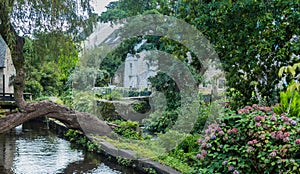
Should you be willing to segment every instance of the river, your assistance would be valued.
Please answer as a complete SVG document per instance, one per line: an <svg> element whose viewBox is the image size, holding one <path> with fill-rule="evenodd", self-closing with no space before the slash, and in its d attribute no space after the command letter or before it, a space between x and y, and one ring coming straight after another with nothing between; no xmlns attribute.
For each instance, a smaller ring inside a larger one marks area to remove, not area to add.
<svg viewBox="0 0 300 174"><path fill-rule="evenodd" d="M118 166L104 159L101 159L100 155L87 152L79 148L77 148L69 142L50 131L47 128L43 123L37 122L29 122L31 123L26 123L5 134L0 134L0 174L55 174L59 173L72 174L77 174L81 173L88 174L136 174L138 173L130 169Z"/></svg>

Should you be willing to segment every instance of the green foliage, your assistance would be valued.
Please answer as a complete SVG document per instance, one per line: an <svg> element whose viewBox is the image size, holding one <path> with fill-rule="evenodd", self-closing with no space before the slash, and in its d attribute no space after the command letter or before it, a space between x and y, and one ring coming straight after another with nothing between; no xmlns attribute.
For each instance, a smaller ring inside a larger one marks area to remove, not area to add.
<svg viewBox="0 0 300 174"><path fill-rule="evenodd" d="M156 89L158 91L163 92L166 98L167 102L167 106L166 110L173 110L177 109L180 105L180 92L176 83L172 78L165 73L163 73L159 72L155 77L149 78L149 80L151 83L152 87Z"/></svg>
<svg viewBox="0 0 300 174"><path fill-rule="evenodd" d="M171 161L166 162L170 165L183 173L193 173L195 170L193 165L197 164L197 160L195 156L199 149L199 147L196 141L199 137L198 135L194 135L188 134L185 138L176 148L172 150L167 154L161 156L160 159L162 159L166 160L167 159Z"/></svg>
<svg viewBox="0 0 300 174"><path fill-rule="evenodd" d="M24 54L26 60L27 78L26 76L25 92L32 93L34 98L42 96L57 96L63 93L65 89L64 88L68 77L71 71L74 67L77 62L78 58L78 52L73 41L68 37L62 34L54 33L48 34L38 34L34 41L26 37L26 42L24 46L25 53ZM58 40L54 41L47 38L52 37L52 39L57 38Z"/></svg>
<svg viewBox="0 0 300 174"><path fill-rule="evenodd" d="M157 107L155 112L150 114L148 118L144 119L143 122L145 125L145 129L152 132L166 132L174 125L178 118L178 110L180 106L180 93L178 88L176 84L173 79L170 78L167 74L163 73L158 73L158 75L149 79L151 83L153 88L162 93L163 93L164 97L165 97L166 103L163 103L163 100L159 101L153 105ZM164 108L165 106L165 110L161 110Z"/></svg>
<svg viewBox="0 0 300 174"><path fill-rule="evenodd" d="M132 109L133 107L133 110L139 113L146 113L148 111L149 107L147 102L143 101L139 101L138 103L133 104Z"/></svg>
<svg viewBox="0 0 300 174"><path fill-rule="evenodd" d="M192 131L191 132L192 134L195 133L201 134L202 132L208 117L209 117L210 111L210 105L201 104L198 112L199 115L196 122L195 123Z"/></svg>
<svg viewBox="0 0 300 174"><path fill-rule="evenodd" d="M95 103L94 102L95 96L92 94L88 92L81 91L79 92L75 92L74 90L74 98L72 104L74 110L81 112L96 113Z"/></svg>
<svg viewBox="0 0 300 174"><path fill-rule="evenodd" d="M144 168L144 171L148 174L156 174L158 173L154 170L156 169L150 168Z"/></svg>
<svg viewBox="0 0 300 174"><path fill-rule="evenodd" d="M281 67L278 73L278 75L281 79L284 74L285 74L286 80L290 74L292 76L291 81L288 86L286 92L280 92L280 105L275 107L275 112L280 114L285 112L291 114L289 115L300 117L300 108L299 110L300 104L300 94L299 96L300 88L300 82L299 84L300 75L299 71L300 67L300 63L296 63L292 66L285 66Z"/></svg>
<svg viewBox="0 0 300 174"><path fill-rule="evenodd" d="M114 128L114 132L123 137L135 140L140 140L144 138L141 135L141 131L139 129L139 123L135 121L129 121L131 120L126 121L116 120L111 123L118 125L116 126L118 127Z"/></svg>
<svg viewBox="0 0 300 174"><path fill-rule="evenodd" d="M119 164L126 167L132 167L133 165L133 161L132 160L120 157L117 157L117 160L118 164Z"/></svg>
<svg viewBox="0 0 300 174"><path fill-rule="evenodd" d="M133 16L140 14L143 14L145 11L150 10L156 7L156 1L154 0L149 0L145 1L141 0L121 0L113 2L112 3L111 1L107 7L108 10L107 11L102 13L100 17L100 20L103 22L117 22L121 19L128 17Z"/></svg>
<svg viewBox="0 0 300 174"><path fill-rule="evenodd" d="M111 93L103 95L102 98L109 100L119 100L123 97L121 93L117 91L112 91Z"/></svg>
<svg viewBox="0 0 300 174"><path fill-rule="evenodd" d="M292 76L292 80L289 85L287 89L289 91L296 91L300 92L300 82L299 84L300 77L300 72L299 74L300 67L300 63L296 63L292 66L289 66L291 65L281 67L278 73L278 75L281 79L284 73L289 74Z"/></svg>
<svg viewBox="0 0 300 174"><path fill-rule="evenodd" d="M73 94L71 89L67 87L67 88L60 96L60 97L64 104L65 105L69 107L72 107L73 103Z"/></svg>
<svg viewBox="0 0 300 174"><path fill-rule="evenodd" d="M288 91L284 92L280 92L280 103L279 105L274 107L274 110L277 114L288 113L292 116L294 116L300 118L300 96L299 92L293 92Z"/></svg>
<svg viewBox="0 0 300 174"><path fill-rule="evenodd" d="M180 114L181 119L182 123L179 125L185 126L184 122L182 121L186 121L189 126L188 122L191 123L191 121L194 123L192 128L191 133L202 133L202 131L211 113L212 106L211 104L207 105L201 103L198 109L196 107L192 107L192 110L185 111L184 107L179 108L173 111L162 111L158 110L148 116L150 117L143 119L143 123L145 124L145 129L151 132L159 132L163 133L168 131L178 120L178 114ZM189 120L192 118L189 118L191 114L194 114L199 116L194 120ZM185 133L185 130L189 130L190 129L184 127L182 128ZM185 114L183 113L188 112ZM158 105L160 104L155 104Z"/></svg>
<svg viewBox="0 0 300 174"><path fill-rule="evenodd" d="M220 123L211 124L205 131L203 137L197 140L200 146L198 154L195 156L199 159L197 173L282 173L298 173L299 171L300 153L299 155L300 145L299 121L296 117L292 117L286 114L278 115L274 113L270 107L261 107L254 105L240 109L237 114L232 111L227 111L225 116L221 118Z"/></svg>
<svg viewBox="0 0 300 174"><path fill-rule="evenodd" d="M93 12L92 6L90 5L89 0L83 0L79 2L71 0L67 0L63 2L42 1L38 0L33 0L29 2L23 0L11 1L5 0L0 3L0 8L3 13L0 17L1 21L0 28L0 35L5 36L4 39L7 43L9 39L10 40L14 41L15 32L19 32L15 34L23 33L28 35L42 31L48 32L49 31L63 31L66 33L70 33L76 40L83 39L82 37L88 35L91 31L93 26L97 21L97 16ZM9 47L13 50L11 46L13 46L11 42L8 43ZM34 15L28 15L28 11L30 11Z"/></svg>
<svg viewBox="0 0 300 174"><path fill-rule="evenodd" d="M285 1L283 0L273 1L205 1L189 0L191 1L156 1L156 6L148 6L150 9L145 8L142 3L138 2L132 7L128 7L132 1L125 1L109 9L103 15L104 21L116 21L105 14L122 11L126 17L155 9L163 14L173 16L184 20L194 26L205 35L214 46L222 63L222 66L225 71L227 86L236 90L241 95L235 95L233 98L236 103L234 108L239 108L250 103L257 103L259 100L253 100L252 96L255 86L248 86L252 82L257 82L256 88L257 91L265 101L267 105L271 105L277 102L278 91L276 90L276 86L279 82L277 75L280 66L285 65L291 62L295 63L299 54L300 35L299 24L300 26L299 0L293 1ZM188 48L181 47L165 38L155 37L151 39L147 37L151 46L147 45L148 49L155 49L171 53L180 59L185 59L185 54ZM192 62L192 66L197 70L201 70L201 63ZM140 8L134 8L138 6L143 6Z"/></svg>
<svg viewBox="0 0 300 174"><path fill-rule="evenodd" d="M12 56L13 62L17 72L14 85L15 89L23 90L26 80L33 81L26 84L26 92L32 92L35 98L45 94L48 95L55 95L62 92L64 82L71 71L70 71L77 61L77 57L78 53L73 40L78 41L85 39L91 33L93 28L97 21L97 16L93 13L93 9L89 0L76 1L72 0L60 1L43 1L37 0L27 1L21 0L11 1L5 0L0 2L0 34L10 49ZM24 36L32 36L34 43L28 44L28 51L24 43L30 39L24 39ZM43 84L37 84L50 77L54 77L49 84L44 81ZM49 60L55 60L55 66L51 66ZM26 77L26 69L28 74L35 73ZM42 71L45 67L47 71ZM18 91L19 93L25 91Z"/></svg>
<svg viewBox="0 0 300 174"><path fill-rule="evenodd" d="M176 121L178 117L178 115L176 111L162 111L164 112L159 111L155 111L155 112L150 114L148 118L142 120L145 125L145 129L154 133L157 132L162 132L162 133L166 132L173 126Z"/></svg>
<svg viewBox="0 0 300 174"><path fill-rule="evenodd" d="M57 64L54 68L60 72L60 80L66 81L72 70L78 62L78 49L75 43L70 36L67 36L66 34L58 32L53 32L49 33L41 33L35 34L35 38L33 41L34 55L33 59L26 59L32 66L37 67L40 65L39 62L53 62Z"/></svg>
<svg viewBox="0 0 300 174"><path fill-rule="evenodd" d="M101 151L101 146L98 145L89 140L86 136L79 132L79 131L71 129L68 129L64 136L71 142L75 144L85 148L89 151L91 152L95 152L100 153Z"/></svg>
<svg viewBox="0 0 300 174"><path fill-rule="evenodd" d="M171 156L163 156L159 157L159 160L163 161L164 164L173 168L179 171L184 174L188 174L192 172L193 170L193 169L178 159Z"/></svg>
<svg viewBox="0 0 300 174"><path fill-rule="evenodd" d="M237 90L242 95L235 100L240 107L247 104L252 95L249 91L254 91L254 86L249 88L249 84L254 81L258 82L257 88L262 97L266 97L268 105L273 104L273 93L278 82L277 74L280 66L288 63L297 61L292 54L299 55L299 46L300 42L299 37L300 31L298 26L300 25L299 10L299 1L290 1L288 2L283 0L266 2L264 1L210 1L202 2L193 0L175 3L174 8L169 8L169 10L162 10L167 14L174 13L180 18L195 26L207 36L211 43L213 43L222 63L222 66L226 73L226 81L228 86ZM172 2L162 7L165 9L170 6Z"/></svg>
<svg viewBox="0 0 300 174"><path fill-rule="evenodd" d="M24 91L32 94L33 96L33 98L38 98L36 97L42 96L42 93L44 89L43 90L43 86L37 81L35 80L31 80L26 82Z"/></svg>
<svg viewBox="0 0 300 174"><path fill-rule="evenodd" d="M234 110L239 109L241 106L245 105L244 104L243 100L244 102L246 100L244 95L238 90L233 88L229 88L229 90L228 88L226 94L229 98L229 102L230 108L232 108ZM241 99L242 97L242 101Z"/></svg>
<svg viewBox="0 0 300 174"><path fill-rule="evenodd" d="M57 71L57 64L53 62L47 62L49 63L44 63L41 68L39 83L43 86L43 95L50 96L55 96L59 95L60 91L63 87L63 84L61 80L60 82L60 75L61 75L59 71Z"/></svg>

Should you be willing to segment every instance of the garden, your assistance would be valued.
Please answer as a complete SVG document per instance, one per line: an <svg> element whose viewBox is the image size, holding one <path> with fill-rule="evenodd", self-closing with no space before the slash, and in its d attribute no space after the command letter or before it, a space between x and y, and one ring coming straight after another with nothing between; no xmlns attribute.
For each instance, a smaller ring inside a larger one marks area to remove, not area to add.
<svg viewBox="0 0 300 174"><path fill-rule="evenodd" d="M280 92L280 103L273 106L263 106L255 104L243 107L237 110L230 108L224 108L220 116L213 120L208 119L210 110L214 104L219 102L219 101L206 105L199 98L199 102L201 102L199 116L193 130L188 134L173 131L169 129L176 113L172 116L169 110L163 113L163 118L158 118L153 115L142 123L145 127L141 128L138 122L121 120L115 120L110 122L115 125L114 132L121 137L116 140L104 138L109 142L120 148L132 150L137 153L138 158L147 157L166 165L170 166L183 173L232 173L236 174L243 173L298 173L300 161L300 142L299 109L300 100L299 97L299 85L296 72L300 69L299 64L295 64L294 66L282 67L278 78L284 74L290 75L292 79L286 91ZM167 151L161 148L160 144L164 143L171 144L177 136L184 137L180 143ZM167 136L161 137L165 130Z"/></svg>
<svg viewBox="0 0 300 174"><path fill-rule="evenodd" d="M283 0L261 1L251 0L221 1L177 0L173 1L159 0L125 0L113 1L108 4L105 11L97 15L93 10L88 1L81 1L82 7L72 1L49 3L33 1L30 7L34 15L29 15L22 9L29 4L21 0L14 4L10 1L0 2L0 9L4 12L0 16L0 33L12 53L13 62L18 73L13 76L16 102L18 109L8 117L1 113L1 126L10 129L6 121L18 122L13 118L21 118L22 114L34 117L57 114L61 120L69 120L65 116L74 116L73 111L89 118L85 113L95 114L104 125L113 130L112 136L96 136L92 138L105 140L118 148L134 151L137 159L150 159L175 169L180 173L189 174L225 173L234 174L263 173L267 174L300 173L300 13L299 0L287 1ZM150 58L145 56L145 61L157 63L171 74L160 71L148 78L147 85L144 89L124 89L122 85L111 88L113 82L120 71L124 70L123 64L129 55L137 55L152 50ZM214 67L222 70L224 92L208 102L204 101L204 94L197 88L206 82L210 62L215 62ZM104 46L98 47L94 44L92 49L82 48L83 43L99 23L108 23L112 26L123 25L106 40ZM70 129L64 134L68 139L94 153L101 153L101 146L84 136L81 131ZM113 102L126 103L125 108L131 108L137 115L148 116L140 120L130 120L118 114L116 106ZM154 52L172 55L174 59L166 63ZM23 92L33 94L34 101L26 102L22 97ZM132 166L131 160L117 158L117 162L121 165ZM146 28L147 32L127 39L136 29L141 30ZM168 35L152 35L166 30L171 33L176 33L173 38ZM104 113L99 111L99 102L109 103L101 107L112 112ZM149 15L159 22L155 25L146 20ZM184 75L184 71L188 71L193 80L193 85ZM158 173L153 168L145 168L145 173ZM31 21L32 29L22 25L25 21ZM181 84L196 90L182 90ZM178 73L180 78L172 79L172 74ZM147 115L152 106L156 107L154 111ZM151 102L151 96L161 95ZM173 23L169 23L168 19L174 19ZM186 32L190 26L192 32ZM66 31L67 22L70 28ZM185 24L179 28L177 24ZM68 124L76 128L76 124ZM196 49L199 44L202 49ZM186 106L181 101L187 101ZM83 10L83 14L76 13ZM190 93L186 97L183 93ZM184 124L177 125L178 121ZM186 69L179 67L183 65Z"/></svg>

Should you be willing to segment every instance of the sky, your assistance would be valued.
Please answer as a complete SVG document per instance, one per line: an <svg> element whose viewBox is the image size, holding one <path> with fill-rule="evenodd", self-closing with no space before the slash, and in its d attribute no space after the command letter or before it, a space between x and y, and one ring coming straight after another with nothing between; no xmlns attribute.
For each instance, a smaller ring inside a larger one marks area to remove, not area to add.
<svg viewBox="0 0 300 174"><path fill-rule="evenodd" d="M85 47L90 48L96 45L98 45L107 39L110 35L114 31L119 27L117 26L113 26L113 27L108 23L99 23L92 34L86 39L85 44L84 42ZM91 5L93 5L95 12L97 12L99 14L104 11L106 11L106 10L105 6L109 4L109 2L113 1L117 1L115 0L91 0Z"/></svg>
<svg viewBox="0 0 300 174"><path fill-rule="evenodd" d="M110 3L108 2L115 1L117 0L91 0L91 4L93 5L95 12L99 13L99 14L107 9L104 7Z"/></svg>

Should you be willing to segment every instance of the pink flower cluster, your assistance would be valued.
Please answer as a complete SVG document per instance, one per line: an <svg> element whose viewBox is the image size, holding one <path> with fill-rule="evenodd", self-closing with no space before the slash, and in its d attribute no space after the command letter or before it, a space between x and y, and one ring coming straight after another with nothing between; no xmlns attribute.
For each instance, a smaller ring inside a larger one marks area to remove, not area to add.
<svg viewBox="0 0 300 174"><path fill-rule="evenodd" d="M272 108L270 107L265 107L259 106L255 104L251 106L253 107L252 108L256 109L257 110L263 111L264 112L268 112L272 111Z"/></svg>
<svg viewBox="0 0 300 174"><path fill-rule="evenodd" d="M297 121L296 121L292 119L287 117L288 116L283 115L280 117L283 122L284 120L284 124L296 126L297 125Z"/></svg>
<svg viewBox="0 0 300 174"><path fill-rule="evenodd" d="M204 158L205 157L200 154L197 154L196 157L198 159L203 160Z"/></svg>
<svg viewBox="0 0 300 174"><path fill-rule="evenodd" d="M223 130L222 129L219 124L210 124L206 130L205 129L205 134L203 138L198 139L197 142L200 145L201 153L202 154L198 154L197 153L196 158L203 160L206 155L207 155L207 151L204 149L208 149L212 147L212 144L208 142L217 138L217 136L223 136L225 134ZM233 130L233 132L236 132L238 130Z"/></svg>
<svg viewBox="0 0 300 174"><path fill-rule="evenodd" d="M258 143L259 142L255 139L251 141L247 141L249 142L246 144L250 145L253 145Z"/></svg>
<svg viewBox="0 0 300 174"><path fill-rule="evenodd" d="M230 134L235 134L239 131L238 130L237 128L235 128L227 130L227 133Z"/></svg>
<svg viewBox="0 0 300 174"><path fill-rule="evenodd" d="M254 110L254 108L250 106L247 106L243 108L238 110L238 114L243 114L244 113L249 114L250 112L250 111Z"/></svg>
<svg viewBox="0 0 300 174"><path fill-rule="evenodd" d="M269 154L270 157L274 157L278 154L276 152L278 151L274 150Z"/></svg>
<svg viewBox="0 0 300 174"><path fill-rule="evenodd" d="M276 132L271 132L271 137L276 139L279 140L283 140L284 142L288 142L289 141L290 133L288 132L283 133L282 131L278 131Z"/></svg>
<svg viewBox="0 0 300 174"><path fill-rule="evenodd" d="M272 110L272 108L270 107L261 107L255 104L251 106L247 106L243 108L238 110L238 114L242 114L246 113L244 114L248 114L251 112L249 111L255 110L259 110L264 112L268 112Z"/></svg>
<svg viewBox="0 0 300 174"><path fill-rule="evenodd" d="M238 174L240 173L236 170L234 170L233 174Z"/></svg>
<svg viewBox="0 0 300 174"><path fill-rule="evenodd" d="M277 121L276 113L273 113L270 119L270 121Z"/></svg>
<svg viewBox="0 0 300 174"><path fill-rule="evenodd" d="M265 115L263 116L256 116L254 117L255 121L259 122L264 120L268 117Z"/></svg>
<svg viewBox="0 0 300 174"><path fill-rule="evenodd" d="M206 150L202 150L201 153L202 154L197 154L196 157L198 159L203 160L206 155L207 155L207 151Z"/></svg>
<svg viewBox="0 0 300 174"><path fill-rule="evenodd" d="M295 141L295 145L296 144L300 145L300 139L296 139Z"/></svg>

